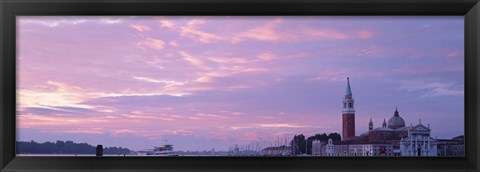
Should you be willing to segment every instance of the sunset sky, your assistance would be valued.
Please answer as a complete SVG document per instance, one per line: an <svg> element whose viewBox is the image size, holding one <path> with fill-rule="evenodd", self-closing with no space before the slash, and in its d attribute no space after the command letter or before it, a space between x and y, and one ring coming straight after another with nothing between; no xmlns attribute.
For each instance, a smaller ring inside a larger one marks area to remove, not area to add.
<svg viewBox="0 0 480 172"><path fill-rule="evenodd" d="M166 139L177 150L228 150L231 145L274 140L302 133L308 137L316 133L341 132L342 101L346 86L346 78L349 77L355 102L356 114L356 136L368 130L368 120L372 119L375 127L380 127L384 119L388 120L393 115L396 105L407 126L417 124L420 117L423 124L430 124L432 137L449 138L464 134L464 27L463 16L407 17L342 17L328 16L280 17L179 16L157 17L56 17L24 16L17 19L17 140L38 142L62 140L126 147L135 150L147 149L163 145Z"/></svg>

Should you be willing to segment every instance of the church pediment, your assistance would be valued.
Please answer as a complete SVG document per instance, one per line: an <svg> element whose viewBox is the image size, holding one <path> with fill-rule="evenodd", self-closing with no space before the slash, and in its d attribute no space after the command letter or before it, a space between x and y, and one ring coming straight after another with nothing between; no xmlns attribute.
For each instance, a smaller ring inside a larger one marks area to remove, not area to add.
<svg viewBox="0 0 480 172"><path fill-rule="evenodd" d="M427 127L426 127L421 124L420 124L418 125L417 125L411 128L411 131L418 131L421 132L423 131L426 132L431 130Z"/></svg>

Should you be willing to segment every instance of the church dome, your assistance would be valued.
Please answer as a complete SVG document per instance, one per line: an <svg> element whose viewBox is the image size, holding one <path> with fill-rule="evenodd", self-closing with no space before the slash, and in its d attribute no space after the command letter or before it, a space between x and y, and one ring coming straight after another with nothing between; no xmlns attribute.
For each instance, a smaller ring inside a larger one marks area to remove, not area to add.
<svg viewBox="0 0 480 172"><path fill-rule="evenodd" d="M396 116L392 117L388 120L388 126L394 126L392 125L400 126L404 127L405 126L405 122L403 118L399 117L394 117Z"/></svg>
<svg viewBox="0 0 480 172"><path fill-rule="evenodd" d="M391 117L388 121L388 128L395 129L400 128L405 126L405 122L403 118L399 116L398 110L396 108L396 110L393 117Z"/></svg>

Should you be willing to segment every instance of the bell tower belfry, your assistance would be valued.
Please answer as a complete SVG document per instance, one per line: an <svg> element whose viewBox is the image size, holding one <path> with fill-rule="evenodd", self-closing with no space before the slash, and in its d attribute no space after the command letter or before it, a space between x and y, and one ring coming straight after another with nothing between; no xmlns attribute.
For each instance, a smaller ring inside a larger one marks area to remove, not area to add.
<svg viewBox="0 0 480 172"><path fill-rule="evenodd" d="M348 76L347 79L347 86L345 95L343 101L342 122L342 136L343 140L347 140L351 137L355 136L355 116L354 101L350 85L349 78Z"/></svg>

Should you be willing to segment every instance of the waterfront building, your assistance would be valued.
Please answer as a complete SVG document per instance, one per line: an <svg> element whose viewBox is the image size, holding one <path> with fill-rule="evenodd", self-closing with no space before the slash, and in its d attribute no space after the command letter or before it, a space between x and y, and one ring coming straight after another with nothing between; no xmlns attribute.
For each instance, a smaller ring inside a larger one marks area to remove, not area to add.
<svg viewBox="0 0 480 172"><path fill-rule="evenodd" d="M325 150L322 148L326 147L322 145L324 144L319 140L313 140L312 143L312 156L322 156L324 154Z"/></svg>
<svg viewBox="0 0 480 172"><path fill-rule="evenodd" d="M438 156L437 153L437 142L435 138L430 137L430 128L425 126L421 124L421 120L419 120L419 124L415 125L417 126L412 126L408 131L408 137L404 138L401 139L400 144L400 148L401 156Z"/></svg>
<svg viewBox="0 0 480 172"><path fill-rule="evenodd" d="M396 108L394 114L388 121L388 123L384 120L382 124L382 127L373 128L373 123L371 119L368 125L369 129L368 131L361 134L360 137L371 142L381 142L385 141L393 144L395 148L399 148L400 139L403 137L407 137L408 135L408 130L411 128L405 126L405 122L403 118L401 117L399 113L398 108Z"/></svg>
<svg viewBox="0 0 480 172"><path fill-rule="evenodd" d="M438 156L451 157L461 157L465 156L465 152L464 137L463 135L459 136L458 136L451 139L437 139L437 152Z"/></svg>
<svg viewBox="0 0 480 172"><path fill-rule="evenodd" d="M269 147L262 149L261 154L264 156L286 156L291 155L292 149L292 148L293 147L289 146L281 145L283 146L273 147Z"/></svg>
<svg viewBox="0 0 480 172"><path fill-rule="evenodd" d="M333 143L333 156L349 156L349 144L351 143L339 142L335 142L337 143Z"/></svg>
<svg viewBox="0 0 480 172"><path fill-rule="evenodd" d="M319 155L324 156L394 156L394 149L392 143L382 142L367 142L351 141L347 142L343 141L339 142L332 142L329 140L328 144L322 146L321 151L324 152ZM315 151L311 154L318 157L319 151Z"/></svg>
<svg viewBox="0 0 480 172"><path fill-rule="evenodd" d="M332 139L328 139L328 143L325 147L327 148L325 148L326 150L324 155L327 156L334 156L334 147Z"/></svg>
<svg viewBox="0 0 480 172"><path fill-rule="evenodd" d="M465 156L465 136L461 135L462 136L458 136L451 139L437 139L437 152L438 156L442 156L453 157L461 156L459 157Z"/></svg>
<svg viewBox="0 0 480 172"><path fill-rule="evenodd" d="M389 143L382 143L364 142L366 143L361 143L353 144L349 145L349 156L393 156L393 145Z"/></svg>

